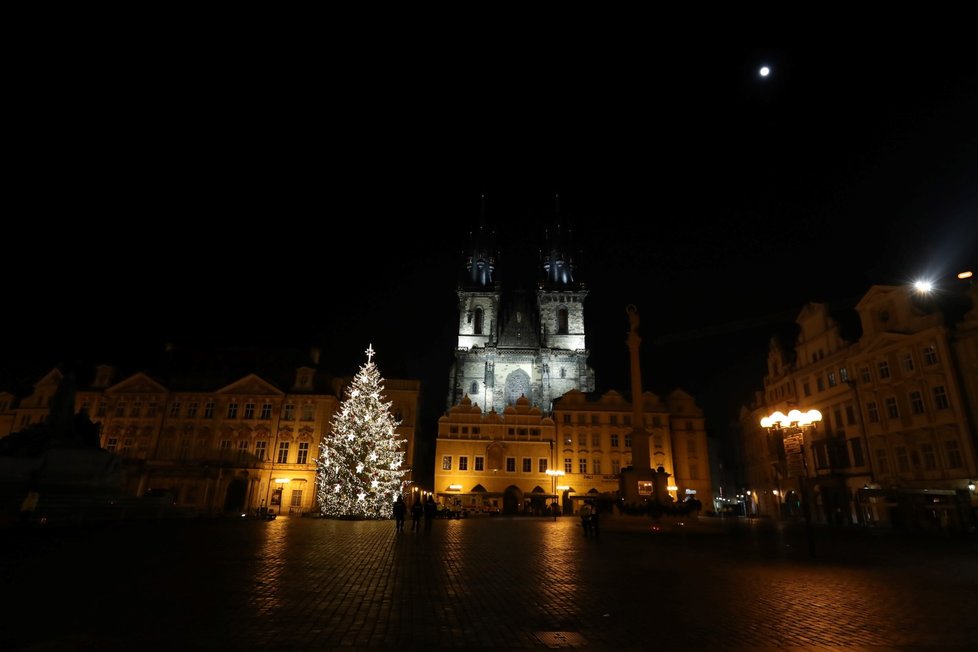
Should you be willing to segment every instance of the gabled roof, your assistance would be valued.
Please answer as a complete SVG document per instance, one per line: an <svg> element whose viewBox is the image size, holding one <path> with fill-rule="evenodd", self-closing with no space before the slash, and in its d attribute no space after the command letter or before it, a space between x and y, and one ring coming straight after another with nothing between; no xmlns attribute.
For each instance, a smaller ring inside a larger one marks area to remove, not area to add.
<svg viewBox="0 0 978 652"><path fill-rule="evenodd" d="M143 372L139 372L106 389L106 394L117 394L121 393L140 394L152 394L167 393L169 389L164 386Z"/></svg>
<svg viewBox="0 0 978 652"><path fill-rule="evenodd" d="M216 391L217 394L237 395L263 395L284 396L283 392L267 381L257 375L252 373Z"/></svg>

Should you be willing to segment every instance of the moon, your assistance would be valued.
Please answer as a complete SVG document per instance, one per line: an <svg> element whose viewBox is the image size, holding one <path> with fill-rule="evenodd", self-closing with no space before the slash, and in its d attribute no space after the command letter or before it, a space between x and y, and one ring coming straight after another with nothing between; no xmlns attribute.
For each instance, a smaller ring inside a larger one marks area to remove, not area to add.
<svg viewBox="0 0 978 652"><path fill-rule="evenodd" d="M761 77L768 77L771 71L769 67L768 66L764 66L760 68L759 73Z"/></svg>

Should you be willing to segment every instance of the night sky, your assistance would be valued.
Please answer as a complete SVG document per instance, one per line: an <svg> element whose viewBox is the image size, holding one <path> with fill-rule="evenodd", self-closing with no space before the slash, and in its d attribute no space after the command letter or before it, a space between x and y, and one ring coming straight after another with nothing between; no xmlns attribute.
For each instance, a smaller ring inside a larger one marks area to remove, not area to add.
<svg viewBox="0 0 978 652"><path fill-rule="evenodd" d="M422 379L428 436L444 406L454 338L456 289L461 253L486 201L485 222L496 229L503 281L532 288L543 231L553 223L558 192L561 222L574 230L580 253L577 276L590 287L585 315L598 389L628 392L625 304L636 303L642 315L644 383L658 393L681 386L700 398L718 431L761 382L767 341L810 300L852 302L874 283L897 284L927 273L945 282L978 259L978 84L974 52L888 50L728 48L690 52L652 47L616 51L582 47L516 57L404 51L387 58L356 54L324 64L213 57L204 63L149 56L141 65L117 63L64 70L66 110L23 98L23 113L39 113L46 124L11 179L19 200L7 205L2 263L7 295L0 363L9 381L24 367L75 359L135 363L153 358L167 340L186 345L323 346L325 367L338 374L354 374L371 342L383 375ZM773 73L763 80L756 71L766 63Z"/></svg>

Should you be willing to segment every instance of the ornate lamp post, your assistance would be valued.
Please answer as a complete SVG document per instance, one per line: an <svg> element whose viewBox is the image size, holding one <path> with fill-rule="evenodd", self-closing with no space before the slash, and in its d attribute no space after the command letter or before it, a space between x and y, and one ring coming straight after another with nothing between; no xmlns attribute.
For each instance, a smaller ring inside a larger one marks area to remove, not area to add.
<svg viewBox="0 0 978 652"><path fill-rule="evenodd" d="M565 471L551 468L546 470L547 475L551 476L552 480L552 484L555 501L556 503L557 478L565 475ZM552 510L553 512L554 521L556 521L557 515L557 510Z"/></svg>
<svg viewBox="0 0 978 652"><path fill-rule="evenodd" d="M811 508L807 482L808 472L804 446L804 436L806 431L815 429L822 416L818 410L813 409L806 412L792 410L786 415L778 411L760 419L760 426L782 437L786 457L788 476L794 475L799 478L799 486L810 557L815 558L813 535L811 525Z"/></svg>

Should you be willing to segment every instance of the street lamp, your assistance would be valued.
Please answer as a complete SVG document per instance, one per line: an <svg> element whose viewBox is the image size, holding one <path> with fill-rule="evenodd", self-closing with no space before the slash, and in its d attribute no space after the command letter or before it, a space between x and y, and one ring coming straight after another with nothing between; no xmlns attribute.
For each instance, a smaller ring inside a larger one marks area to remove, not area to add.
<svg viewBox="0 0 978 652"><path fill-rule="evenodd" d="M811 509L807 483L808 471L804 448L804 435L807 430L813 430L822 419L821 412L813 409L805 412L795 409L786 415L778 411L760 419L760 425L771 433L782 436L786 459L788 475L796 475L799 479L799 486L810 556L815 558L814 543L811 525Z"/></svg>
<svg viewBox="0 0 978 652"><path fill-rule="evenodd" d="M552 480L552 484L555 504L557 501L556 495L557 487L557 478L565 475L565 471L557 469L547 469L546 472L547 475L551 476ZM553 513L554 521L556 521L557 515L558 510L551 508Z"/></svg>

